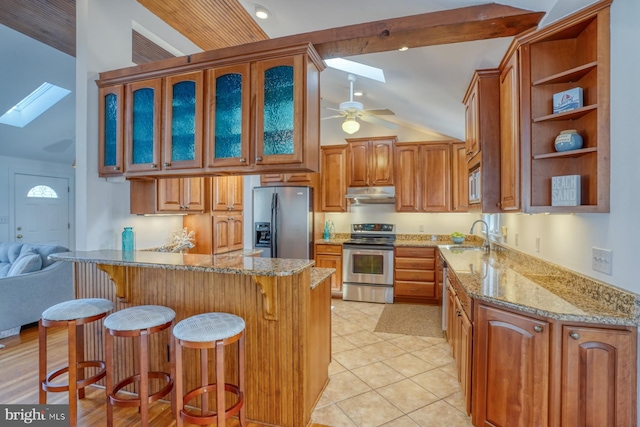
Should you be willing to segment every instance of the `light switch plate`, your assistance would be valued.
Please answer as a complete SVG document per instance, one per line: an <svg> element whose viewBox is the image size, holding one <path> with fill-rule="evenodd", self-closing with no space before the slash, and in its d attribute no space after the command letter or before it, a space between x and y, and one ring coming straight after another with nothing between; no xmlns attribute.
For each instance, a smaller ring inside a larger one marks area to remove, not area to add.
<svg viewBox="0 0 640 427"><path fill-rule="evenodd" d="M594 247L592 249L592 270L597 271L610 275L612 274L612 251L607 249L603 249Z"/></svg>

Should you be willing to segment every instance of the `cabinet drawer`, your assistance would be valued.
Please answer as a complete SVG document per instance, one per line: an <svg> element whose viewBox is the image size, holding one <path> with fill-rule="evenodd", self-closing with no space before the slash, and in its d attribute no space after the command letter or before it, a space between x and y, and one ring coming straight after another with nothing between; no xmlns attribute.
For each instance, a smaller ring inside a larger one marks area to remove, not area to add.
<svg viewBox="0 0 640 427"><path fill-rule="evenodd" d="M435 258L435 247L395 247L395 257L407 257L430 258Z"/></svg>
<svg viewBox="0 0 640 427"><path fill-rule="evenodd" d="M435 271L421 270L403 270L395 269L395 280L402 281L410 281L431 282L435 282Z"/></svg>
<svg viewBox="0 0 640 427"><path fill-rule="evenodd" d="M316 247L316 253L327 254L342 254L342 246L340 245L322 244L317 244Z"/></svg>
<svg viewBox="0 0 640 427"><path fill-rule="evenodd" d="M432 297L431 298L435 297L435 283L422 283L410 282L396 281L394 284L394 294L397 296Z"/></svg>
<svg viewBox="0 0 640 427"><path fill-rule="evenodd" d="M395 268L399 269L422 270L435 270L435 259L413 258L403 258L395 257Z"/></svg>

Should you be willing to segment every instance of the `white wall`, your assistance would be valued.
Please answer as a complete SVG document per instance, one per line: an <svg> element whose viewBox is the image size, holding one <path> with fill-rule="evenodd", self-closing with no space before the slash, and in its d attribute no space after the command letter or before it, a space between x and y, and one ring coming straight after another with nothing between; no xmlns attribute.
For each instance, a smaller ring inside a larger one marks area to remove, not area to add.
<svg viewBox="0 0 640 427"><path fill-rule="evenodd" d="M75 231L74 222L75 224L73 207L75 198L75 169L70 165L55 163L35 161L18 158L0 156L0 200L4 202L0 204L0 242L10 242L15 241L14 236L15 222L13 176L17 173L47 176L68 179L70 186L69 210L71 227L70 246L73 247ZM3 221L7 218L7 222Z"/></svg>
<svg viewBox="0 0 640 427"><path fill-rule="evenodd" d="M640 72L640 57L637 53L637 42L640 38L640 3L636 0L614 0L611 9L611 202L610 214L534 215L504 214L501 218L502 224L508 227L507 245L633 292L640 293L640 282L637 278L640 234L640 197L638 193L640 186L640 142L638 135L640 87L636 82ZM591 252L593 246L613 250L612 276L593 271L591 267ZM535 252L535 237L541 238L540 253ZM515 233L519 233L519 246L515 246Z"/></svg>
<svg viewBox="0 0 640 427"><path fill-rule="evenodd" d="M157 246L165 243L172 231L182 228L182 216L149 217L129 215L129 182L109 182L98 177L97 169L98 159L98 89L95 82L100 72L131 66L131 33L133 20L163 39L185 54L199 52L198 48L134 0L118 0L117 5L109 0L78 0L76 4L77 15L76 82L76 127L77 195L76 211L77 225L76 248L82 250L109 248L120 248L120 234L124 226L133 226L136 233L136 243L138 248Z"/></svg>

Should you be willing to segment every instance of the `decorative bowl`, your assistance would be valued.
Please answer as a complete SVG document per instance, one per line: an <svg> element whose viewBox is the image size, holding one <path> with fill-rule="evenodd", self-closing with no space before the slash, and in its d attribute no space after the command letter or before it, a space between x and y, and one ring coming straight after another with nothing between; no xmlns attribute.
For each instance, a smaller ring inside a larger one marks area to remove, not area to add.
<svg viewBox="0 0 640 427"><path fill-rule="evenodd" d="M565 130L558 135L555 140L555 147L556 151L561 152L573 150L577 149L582 148L583 144L583 139L581 135L575 130Z"/></svg>
<svg viewBox="0 0 640 427"><path fill-rule="evenodd" d="M451 237L452 241L456 244L459 244L464 242L465 241L465 237Z"/></svg>

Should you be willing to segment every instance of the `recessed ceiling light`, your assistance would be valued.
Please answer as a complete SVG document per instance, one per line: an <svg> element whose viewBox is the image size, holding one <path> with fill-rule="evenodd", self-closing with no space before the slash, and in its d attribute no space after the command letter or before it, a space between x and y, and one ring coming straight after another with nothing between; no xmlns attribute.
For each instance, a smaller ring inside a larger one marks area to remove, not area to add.
<svg viewBox="0 0 640 427"><path fill-rule="evenodd" d="M410 47L404 46L400 48L399 51L407 51L409 48Z"/></svg>
<svg viewBox="0 0 640 427"><path fill-rule="evenodd" d="M359 96L357 97L363 96L363 92L361 91L356 91L352 94L355 96Z"/></svg>
<svg viewBox="0 0 640 427"><path fill-rule="evenodd" d="M268 10L264 7L260 5L255 5L255 16L260 19L268 19L270 14Z"/></svg>
<svg viewBox="0 0 640 427"><path fill-rule="evenodd" d="M70 90L65 89L46 82L45 82L10 109L0 117L0 123L22 128L54 105L63 98L70 93Z"/></svg>

